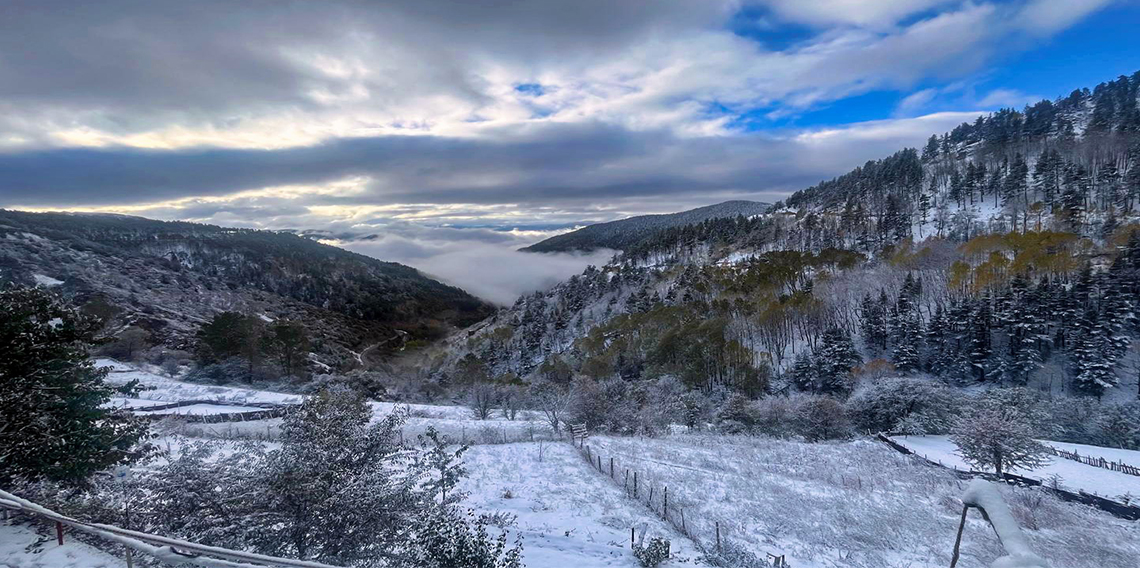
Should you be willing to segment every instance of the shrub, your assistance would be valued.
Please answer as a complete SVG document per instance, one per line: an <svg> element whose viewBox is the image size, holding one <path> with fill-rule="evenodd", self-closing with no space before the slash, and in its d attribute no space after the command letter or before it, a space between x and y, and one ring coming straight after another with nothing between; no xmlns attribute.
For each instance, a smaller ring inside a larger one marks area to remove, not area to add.
<svg viewBox="0 0 1140 568"><path fill-rule="evenodd" d="M809 442L815 442L824 440L845 438L850 436L850 426L843 405L837 400L828 396L807 396L800 399L794 420L796 433L802 436Z"/></svg>
<svg viewBox="0 0 1140 568"><path fill-rule="evenodd" d="M858 430L866 432L886 432L895 431L901 422L908 419L908 429L921 429L923 433L936 434L946 433L952 423L957 405L955 396L946 387L929 380L910 378L892 378L878 381L857 389L847 402L847 413L852 423Z"/></svg>
<svg viewBox="0 0 1140 568"><path fill-rule="evenodd" d="M671 544L669 540L658 537L654 537L650 539L649 545L643 546L639 544L633 546L633 553L643 567L648 568L654 568L670 558L670 550Z"/></svg>

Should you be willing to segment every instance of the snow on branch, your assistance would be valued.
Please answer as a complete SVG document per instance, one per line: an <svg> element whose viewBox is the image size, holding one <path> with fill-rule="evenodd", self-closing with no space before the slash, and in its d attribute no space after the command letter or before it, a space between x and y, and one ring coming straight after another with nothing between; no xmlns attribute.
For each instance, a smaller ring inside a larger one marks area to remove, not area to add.
<svg viewBox="0 0 1140 568"><path fill-rule="evenodd" d="M1006 555L997 559L991 564L991 568L1050 568L1045 560L1033 553L1026 537L994 484L982 479L973 479L961 499L965 507L963 511L963 525L966 511L970 506L980 509L995 531L1005 550ZM955 544L955 561L958 548Z"/></svg>

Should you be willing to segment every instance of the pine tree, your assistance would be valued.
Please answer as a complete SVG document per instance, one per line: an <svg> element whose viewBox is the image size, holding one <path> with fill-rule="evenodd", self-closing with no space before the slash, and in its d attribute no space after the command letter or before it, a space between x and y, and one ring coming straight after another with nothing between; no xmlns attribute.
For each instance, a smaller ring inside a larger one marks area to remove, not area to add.
<svg viewBox="0 0 1140 568"><path fill-rule="evenodd" d="M912 302L912 295L916 294L914 289L915 285L912 276L908 274L907 281L904 285L892 314L891 333L893 346L891 361L899 371L906 373L918 370L920 366L920 350L923 333L921 320Z"/></svg>
<svg viewBox="0 0 1140 568"><path fill-rule="evenodd" d="M1079 330L1070 353L1074 390L1082 394L1100 397L1108 389L1116 386L1119 381L1114 369L1116 360L1111 325L1103 313L1090 306L1078 324Z"/></svg>
<svg viewBox="0 0 1140 568"><path fill-rule="evenodd" d="M861 304L861 331L863 340L869 351L873 353L878 353L886 349L888 337L884 311L887 300L884 290L877 301L872 299L870 294L866 294Z"/></svg>
<svg viewBox="0 0 1140 568"><path fill-rule="evenodd" d="M801 391L814 391L818 390L818 380L820 375L817 369L816 364L810 353L805 350L800 352L797 356L790 372L790 377L794 385Z"/></svg>
<svg viewBox="0 0 1140 568"><path fill-rule="evenodd" d="M34 480L45 479L71 484L83 484L94 472L140 457L145 449L137 445L147 434L147 423L123 411L107 408L107 404L115 393L126 395L137 392L136 384L118 388L105 383L107 368L97 369L88 358L87 346L99 325L94 318L82 315L52 294L39 288L11 288L0 291L0 396L0 486L7 486L17 477Z"/></svg>
<svg viewBox="0 0 1140 568"><path fill-rule="evenodd" d="M820 347L815 354L820 376L819 381L819 392L827 394L842 393L850 390L850 378L851 370L863 361L848 333L840 327L836 326L829 329L823 336Z"/></svg>

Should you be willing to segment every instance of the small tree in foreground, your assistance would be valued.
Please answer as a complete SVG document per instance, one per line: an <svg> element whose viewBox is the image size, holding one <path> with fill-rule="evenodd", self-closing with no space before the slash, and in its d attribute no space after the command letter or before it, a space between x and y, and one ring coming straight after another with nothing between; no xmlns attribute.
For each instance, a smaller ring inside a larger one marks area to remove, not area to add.
<svg viewBox="0 0 1140 568"><path fill-rule="evenodd" d="M959 453L968 462L982 468L993 469L997 475L1001 475L1013 468L1032 469L1043 465L1048 458L1048 449L1034 438L1034 430L1021 414L1015 410L992 405L984 405L968 413L959 420L952 433L952 440L957 444Z"/></svg>
<svg viewBox="0 0 1140 568"><path fill-rule="evenodd" d="M115 393L130 394L136 386L115 387L105 382L106 369L97 369L88 358L87 346L98 324L94 318L82 315L49 292L33 288L0 289L0 486L7 486L17 477L30 480L45 479L72 484L83 483L92 473L139 456L136 444L146 436L147 423L121 411L105 407Z"/></svg>

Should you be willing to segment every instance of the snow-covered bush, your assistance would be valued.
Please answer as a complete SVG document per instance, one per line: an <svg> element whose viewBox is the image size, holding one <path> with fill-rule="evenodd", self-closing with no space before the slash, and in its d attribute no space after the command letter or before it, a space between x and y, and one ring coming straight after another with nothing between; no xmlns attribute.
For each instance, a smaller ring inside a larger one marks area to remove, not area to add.
<svg viewBox="0 0 1140 568"><path fill-rule="evenodd" d="M734 394L728 398L717 412L716 417L717 428L722 432L734 434L751 432L757 421L757 416L751 401L742 395Z"/></svg>
<svg viewBox="0 0 1140 568"><path fill-rule="evenodd" d="M103 484L85 498L71 499L85 504L85 518L122 524L121 505L130 499L132 528L216 546L318 561L349 567L395 565L476 568L517 566L518 546L508 549L503 538L488 538L484 522L466 520L454 506L464 496L454 486L465 473L460 460L465 448L457 449L430 429L418 451L401 443L402 414L395 413L373 424L372 410L360 394L343 387L315 394L284 419L279 449L265 450L260 444L248 444L221 455L217 444L203 443L185 448L163 465L127 486ZM441 538L453 540L452 548L437 548Z"/></svg>
<svg viewBox="0 0 1140 568"><path fill-rule="evenodd" d="M847 438L851 433L850 426L842 403L832 397L821 395L802 396L796 402L796 411L794 419L795 433L801 436L808 442L815 442L825 440Z"/></svg>
<svg viewBox="0 0 1140 568"><path fill-rule="evenodd" d="M641 566L645 568L654 568L669 559L671 543L668 539L657 537L652 537L648 544L644 546L636 543L633 547L633 554L638 560Z"/></svg>
<svg viewBox="0 0 1140 568"><path fill-rule="evenodd" d="M430 516L419 531L417 545L411 553L401 558L397 565L408 568L521 568L521 536L516 540L513 546L507 547L507 532L499 532L498 536L492 537L487 528L493 519L485 515L476 516L473 511L468 511L465 519L454 515L436 514Z"/></svg>
<svg viewBox="0 0 1140 568"><path fill-rule="evenodd" d="M1112 404L1103 406L1100 414L1096 417L1093 428L1096 434L1096 443L1108 446L1127 449L1140 449L1140 401L1135 401L1123 404Z"/></svg>
<svg viewBox="0 0 1140 568"><path fill-rule="evenodd" d="M896 430L900 422L909 417L909 424L912 429L920 425L923 433L940 434L947 432L953 420L958 397L946 387L933 381L914 378L890 378L871 383L858 388L846 403L848 415L853 425L862 432L888 432Z"/></svg>
<svg viewBox="0 0 1140 568"><path fill-rule="evenodd" d="M792 435L795 427L793 420L798 410L798 398L780 397L769 397L752 403L748 416L753 422L754 431L757 433L780 438L784 438Z"/></svg>

